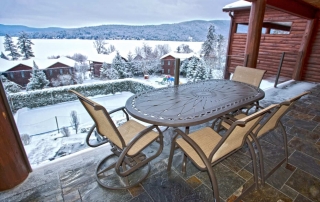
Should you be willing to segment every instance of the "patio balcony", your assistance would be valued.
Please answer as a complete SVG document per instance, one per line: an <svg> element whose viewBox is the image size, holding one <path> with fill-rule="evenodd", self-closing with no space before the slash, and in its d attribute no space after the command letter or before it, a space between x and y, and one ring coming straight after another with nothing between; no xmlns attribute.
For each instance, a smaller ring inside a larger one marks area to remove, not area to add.
<svg viewBox="0 0 320 202"><path fill-rule="evenodd" d="M151 162L152 169L148 177L140 185L127 190L110 190L100 187L94 178L94 171L98 161L111 152L109 144L94 149L90 148L43 165L33 169L26 180L21 184L12 189L0 192L0 201L213 201L210 181L206 172L201 172L188 161L186 174L181 172L182 155L177 151L171 172L167 172L167 161L169 154L171 138L174 134L172 128L164 132L164 148L162 154ZM285 85L281 84L276 88L266 90L266 97L260 102L263 107L293 97L303 91L304 86L312 86L311 93L298 101L282 119L288 134L289 158L289 167L281 167L266 181L266 185L258 191L252 191L242 199L247 201L320 201L320 89L320 84L314 84L303 82L292 82ZM252 183L253 179L250 154L245 146L244 148L213 167L217 178L221 201L233 201L248 184ZM275 130L262 138L261 143L265 158L266 170L279 161L284 155L280 130ZM209 123L191 127L190 132L205 126Z"/></svg>

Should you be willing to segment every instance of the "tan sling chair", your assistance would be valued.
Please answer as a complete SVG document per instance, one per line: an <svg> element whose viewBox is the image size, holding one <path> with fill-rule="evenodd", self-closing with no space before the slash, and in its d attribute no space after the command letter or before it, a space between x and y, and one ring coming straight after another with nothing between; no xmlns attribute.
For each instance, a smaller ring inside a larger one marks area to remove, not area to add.
<svg viewBox="0 0 320 202"><path fill-rule="evenodd" d="M106 143L110 143L112 153L104 158L98 163L95 174L97 182L102 186L111 189L127 189L136 185L146 178L150 170L149 162L158 156L161 152L163 148L163 136L158 126L154 125L147 127L133 120L129 120L129 116L123 107L108 112L103 106L85 97L79 93L73 90L68 91L75 94L94 121L94 123L87 135L86 141L89 146L96 147ZM121 110L125 113L127 121L117 128L109 115ZM160 143L158 150L153 156L148 157L141 151L154 142ZM98 134L104 137L102 142L94 144L90 143L90 137L96 128ZM131 177L130 174L134 174L135 171L139 172L139 176ZM143 170L147 164L148 165L147 169ZM153 131L155 128L158 132ZM109 161L110 165L106 165Z"/></svg>
<svg viewBox="0 0 320 202"><path fill-rule="evenodd" d="M235 152L242 148L243 145L247 142L249 146L253 162L254 174L254 183L241 195L243 195L253 187L258 188L258 179L256 161L253 148L247 137L251 133L252 129L256 127L261 119L272 109L279 105L273 105L269 107L244 118L233 123L224 136L222 137L210 127L206 127L188 135L183 132L179 129L175 129L177 135L173 138L168 164L168 171L171 170L172 161L175 148L180 148L184 153L194 164L199 170L208 172L211 182L213 190L213 195L216 201L220 201L218 187L215 175L212 166L218 163ZM181 136L181 139L176 137Z"/></svg>
<svg viewBox="0 0 320 202"><path fill-rule="evenodd" d="M305 92L295 97L290 99L279 104L280 107L271 112L271 113L264 122L256 126L256 127L253 131L252 139L249 135L250 142L254 141L256 144L258 149L260 162L260 166L261 184L264 185L266 180L285 162L288 164L288 156L287 135L285 129L283 125L280 120L290 109L294 105L295 101L299 100L303 96L308 94L311 92ZM277 128L277 126L280 126L282 132L284 144L285 156L269 173L265 174L264 171L264 164L263 153L261 147L258 140L263 136L269 132ZM223 118L225 120L221 122L221 126L226 129L229 129L234 121L247 117L247 114L239 114L234 117Z"/></svg>
<svg viewBox="0 0 320 202"><path fill-rule="evenodd" d="M264 75L266 71L254 68L239 66L237 66L234 72L232 79L233 81L237 81L249 84L259 88L260 85ZM257 100L257 102L251 105L246 106L245 109L247 109L246 113L253 107L255 106L257 111L259 107L259 103Z"/></svg>

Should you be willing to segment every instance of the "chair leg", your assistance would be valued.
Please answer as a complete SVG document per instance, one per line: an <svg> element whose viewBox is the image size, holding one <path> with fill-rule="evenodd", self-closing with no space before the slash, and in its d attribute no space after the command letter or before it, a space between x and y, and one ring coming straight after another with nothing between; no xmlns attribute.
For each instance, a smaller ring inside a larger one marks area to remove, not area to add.
<svg viewBox="0 0 320 202"><path fill-rule="evenodd" d="M284 127L282 123L281 122L280 120L279 124L283 134L284 147L285 153L285 157L286 167L288 164L288 152L287 139L287 135Z"/></svg>
<svg viewBox="0 0 320 202"><path fill-rule="evenodd" d="M183 155L182 168L182 173L185 173L186 171L187 157L184 153Z"/></svg>
<svg viewBox="0 0 320 202"><path fill-rule="evenodd" d="M253 170L254 177L255 189L256 189L260 188L258 186L258 180L257 165L255 152L253 147L250 141L248 139L247 142L251 156L252 160Z"/></svg>
<svg viewBox="0 0 320 202"><path fill-rule="evenodd" d="M264 167L264 163L263 154L261 146L255 136L253 139L257 147L259 156L259 163L260 169L261 185L264 186L265 184L265 180Z"/></svg>
<svg viewBox="0 0 320 202"><path fill-rule="evenodd" d="M175 143L175 136L172 140L171 146L170 153L168 161L167 171L171 171L171 169L173 157L174 152L176 144Z"/></svg>
<svg viewBox="0 0 320 202"><path fill-rule="evenodd" d="M215 174L214 175L213 168L211 167L209 167L207 171L211 181L213 190L213 197L215 202L220 202L220 200L218 186Z"/></svg>

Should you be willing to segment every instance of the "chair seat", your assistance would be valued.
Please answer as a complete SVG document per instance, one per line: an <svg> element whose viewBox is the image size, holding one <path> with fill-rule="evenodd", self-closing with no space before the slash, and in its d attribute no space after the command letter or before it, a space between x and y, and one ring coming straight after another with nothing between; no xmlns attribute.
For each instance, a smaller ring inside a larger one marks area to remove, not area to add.
<svg viewBox="0 0 320 202"><path fill-rule="evenodd" d="M130 142L137 134L147 128L143 125L133 120L129 120L122 125L118 127L118 129L122 136L124 140L126 145L128 145ZM143 149L157 138L159 137L159 134L153 131L150 131L150 132L141 137L128 152L127 154L130 156L133 156L140 152Z"/></svg>
<svg viewBox="0 0 320 202"><path fill-rule="evenodd" d="M215 131L208 127L202 129L192 133L188 135L203 151L207 158L210 154L222 137L217 133ZM202 168L206 168L205 164L203 162L200 157L197 153L184 139L180 138L176 140L176 142L180 147L198 166ZM212 162L217 159L215 157Z"/></svg>

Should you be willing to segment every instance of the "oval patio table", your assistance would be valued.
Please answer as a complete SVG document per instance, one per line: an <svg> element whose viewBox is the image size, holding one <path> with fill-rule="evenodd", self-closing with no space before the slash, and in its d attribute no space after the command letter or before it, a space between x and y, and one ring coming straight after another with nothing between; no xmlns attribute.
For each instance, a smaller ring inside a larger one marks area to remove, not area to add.
<svg viewBox="0 0 320 202"><path fill-rule="evenodd" d="M129 114L135 118L144 122L161 126L176 127L186 126L186 127L204 123L241 108L261 99L265 96L264 91L251 85L240 82L229 80L211 80L203 81L156 89L135 94L128 99L126 103L126 108Z"/></svg>

